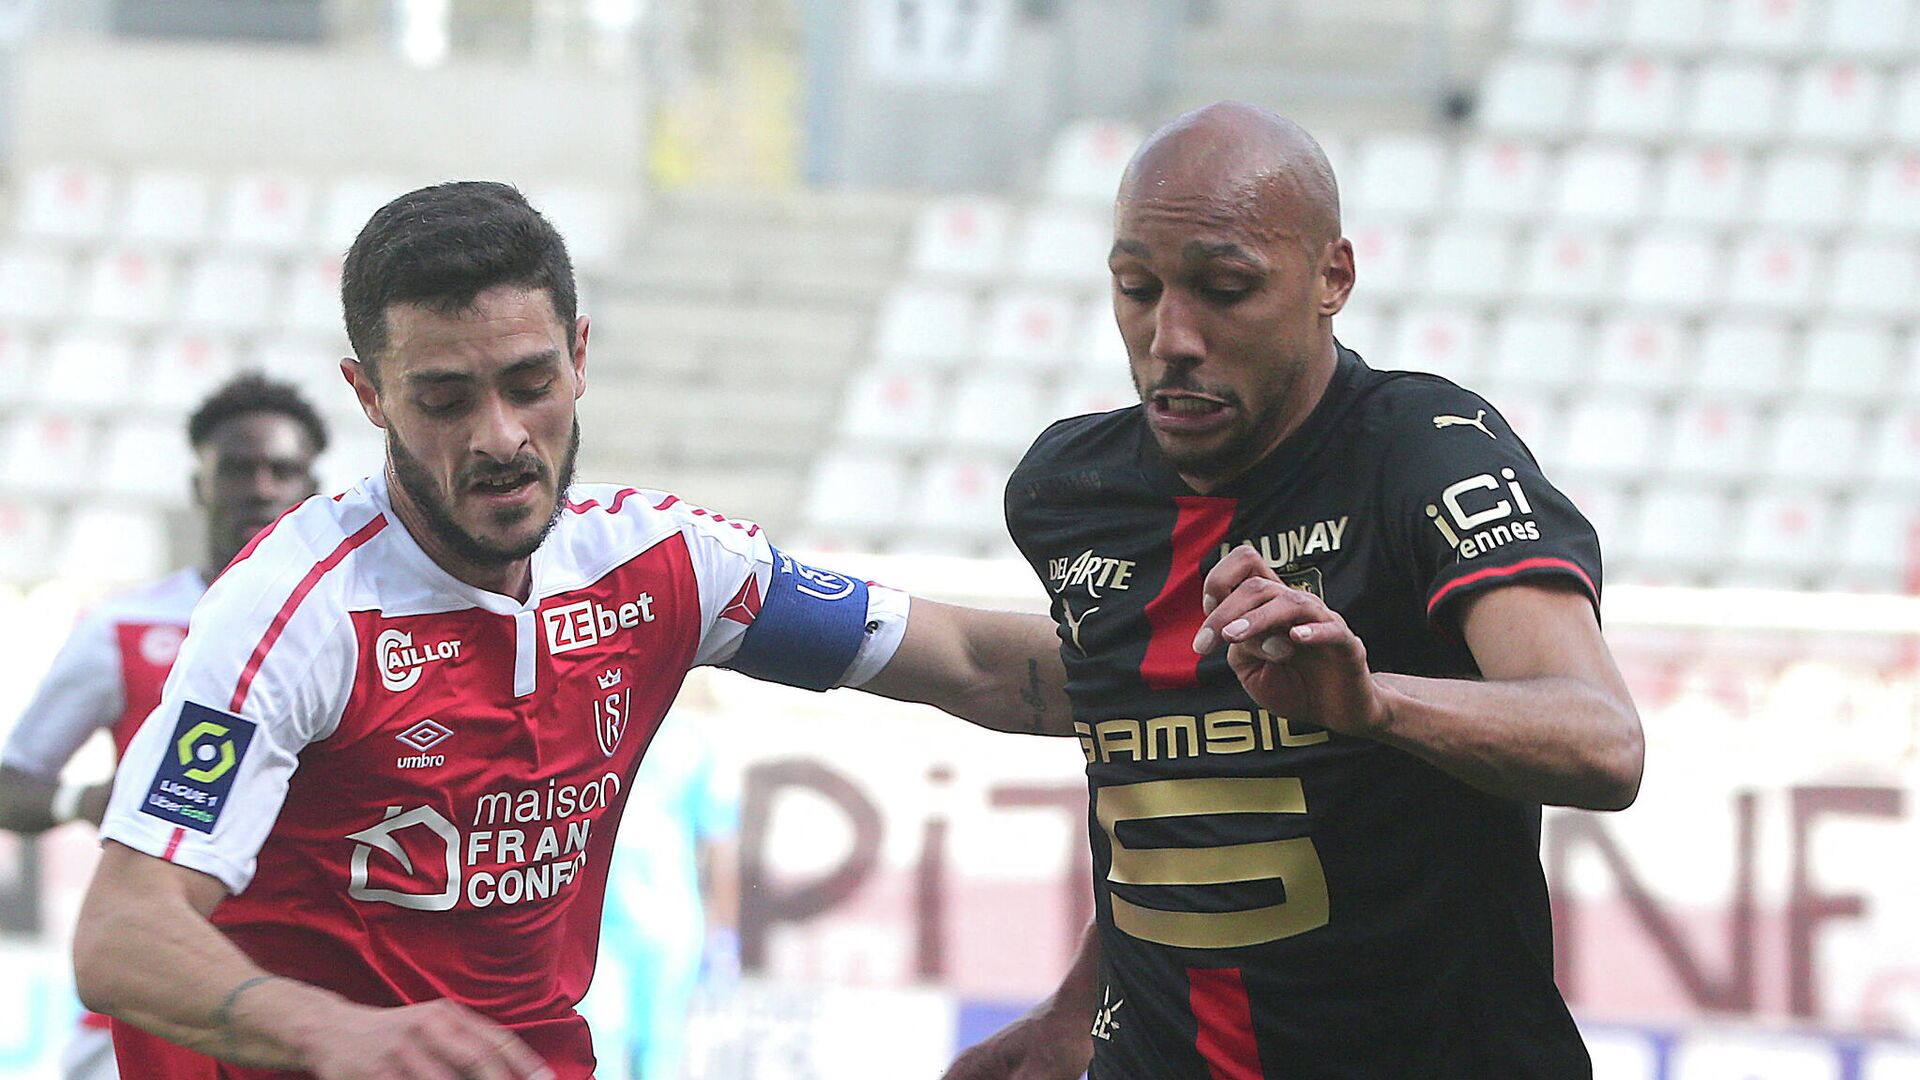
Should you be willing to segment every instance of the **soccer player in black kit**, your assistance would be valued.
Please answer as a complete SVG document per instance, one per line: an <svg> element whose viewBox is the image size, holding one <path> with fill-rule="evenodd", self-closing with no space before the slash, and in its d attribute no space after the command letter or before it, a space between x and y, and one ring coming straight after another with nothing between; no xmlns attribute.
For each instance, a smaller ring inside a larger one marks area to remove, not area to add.
<svg viewBox="0 0 1920 1080"><path fill-rule="evenodd" d="M1341 237L1335 180L1318 145L1294 123L1250 106L1221 104L1184 116L1149 138L1119 188L1110 265L1115 309L1142 405L1053 424L1014 471L1005 496L1011 535L1053 595L1076 734L1087 762L1097 915L1072 971L1049 1001L955 1062L950 1080L1067 1080L1090 1062L1092 1080L1568 1080L1592 1076L1587 1052L1553 980L1548 899L1538 854L1541 803L1617 810L1634 800L1644 760L1640 721L1599 629L1600 551L1593 531L1488 402L1438 376L1373 370L1331 332L1356 279L1351 245Z"/></svg>

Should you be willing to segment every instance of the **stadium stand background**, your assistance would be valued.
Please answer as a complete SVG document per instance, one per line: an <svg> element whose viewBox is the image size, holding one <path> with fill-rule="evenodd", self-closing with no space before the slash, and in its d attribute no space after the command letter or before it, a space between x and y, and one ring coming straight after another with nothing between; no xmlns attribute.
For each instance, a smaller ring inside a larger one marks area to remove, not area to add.
<svg viewBox="0 0 1920 1080"><path fill-rule="evenodd" d="M229 372L254 365L307 385L336 427L324 484L339 487L379 463L379 443L337 378L339 253L373 206L421 181L480 174L521 182L572 243L594 332L581 475L643 482L765 523L775 536L935 594L1030 608L1044 602L1007 547L998 504L1006 472L1046 421L1130 399L1103 275L1112 188L1141 133L1181 109L1228 96L1282 108L1320 135L1338 172L1360 283L1335 332L1376 366L1438 371L1489 396L1598 525L1607 554L1610 628L1648 720L1651 770L1641 805L1617 820L1550 814L1545 851L1561 905L1561 974L1606 1078L1892 1080L1920 1075L1917 776L1920 532L1920 10L1915 0L1188 0L571 0L126 3L1 4L0 409L0 718L14 714L76 610L109 587L151 578L189 555L184 410ZM1084 905L1083 799L1072 749L974 737L894 706L808 698L702 676L684 711L729 732L748 790L748 847L767 863L743 984L713 989L693 1022L701 1077L932 1076L955 1048L1048 987ZM0 839L0 961L34 973L0 1015L0 1076L42 1076L69 1008L57 943L87 869L89 839L69 829L30 852ZM787 910L793 883L867 858L868 879L825 912ZM843 772L884 828L808 783L814 766ZM925 735L875 739L910 722Z"/></svg>

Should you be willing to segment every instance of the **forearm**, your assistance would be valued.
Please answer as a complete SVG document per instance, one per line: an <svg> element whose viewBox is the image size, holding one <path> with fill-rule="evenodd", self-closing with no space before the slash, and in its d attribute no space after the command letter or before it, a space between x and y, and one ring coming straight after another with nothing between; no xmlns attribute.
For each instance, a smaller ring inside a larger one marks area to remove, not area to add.
<svg viewBox="0 0 1920 1080"><path fill-rule="evenodd" d="M980 726L1005 732L1066 736L1074 734L1065 688L1066 675L1053 622L1044 616L963 608L915 598L905 637L894 661L862 689L891 698L926 703Z"/></svg>
<svg viewBox="0 0 1920 1080"><path fill-rule="evenodd" d="M59 787L57 779L40 776L10 767L0 767L0 829L32 835L57 825L52 810L52 803Z"/></svg>
<svg viewBox="0 0 1920 1080"><path fill-rule="evenodd" d="M1375 673L1373 678L1386 702L1387 720L1372 738L1407 751L1484 792L1522 801L1606 810L1620 809L1634 801L1644 756L1641 729L1631 703L1578 678L1553 677L1481 682Z"/></svg>

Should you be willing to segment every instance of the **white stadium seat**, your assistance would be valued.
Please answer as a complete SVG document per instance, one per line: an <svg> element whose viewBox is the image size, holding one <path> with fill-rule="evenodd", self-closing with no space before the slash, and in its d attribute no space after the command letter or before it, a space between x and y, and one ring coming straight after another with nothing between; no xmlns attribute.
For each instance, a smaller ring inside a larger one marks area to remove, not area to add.
<svg viewBox="0 0 1920 1080"><path fill-rule="evenodd" d="M1043 421L1047 423L1067 417L1107 412L1139 404L1139 398L1125 372L1121 371L1107 378L1100 378L1090 374L1081 374L1064 381L1046 406Z"/></svg>
<svg viewBox="0 0 1920 1080"><path fill-rule="evenodd" d="M1519 41L1574 50L1594 50L1609 44L1613 38L1617 0L1524 0L1519 4L1515 33Z"/></svg>
<svg viewBox="0 0 1920 1080"><path fill-rule="evenodd" d="M1538 147L1507 139L1473 141L1461 147L1456 160L1457 174L1454 186L1454 208L1462 217L1508 220L1533 218L1539 214L1545 197L1547 176L1550 163L1549 155Z"/></svg>
<svg viewBox="0 0 1920 1080"><path fill-rule="evenodd" d="M1809 65L1794 75L1785 136L1795 141L1855 147L1874 146L1887 96L1885 80L1876 72L1849 61Z"/></svg>
<svg viewBox="0 0 1920 1080"><path fill-rule="evenodd" d="M1440 211L1449 173L1446 144L1438 137L1409 134L1391 134L1372 137L1362 145L1353 179L1343 192L1357 212L1371 218L1422 218Z"/></svg>
<svg viewBox="0 0 1920 1080"><path fill-rule="evenodd" d="M318 247L337 256L344 253L376 210L416 186L393 178L358 175L337 178L327 183L320 197L319 225L315 237Z"/></svg>
<svg viewBox="0 0 1920 1080"><path fill-rule="evenodd" d="M1501 391L1509 387L1553 391L1571 388L1590 371L1588 333L1582 320L1566 313L1510 309L1498 318L1492 332L1488 376Z"/></svg>
<svg viewBox="0 0 1920 1080"><path fill-rule="evenodd" d="M1636 239L1627 252L1624 297L1633 304L1663 310L1697 312L1712 305L1723 282L1722 253L1711 234L1684 228L1650 230Z"/></svg>
<svg viewBox="0 0 1920 1080"><path fill-rule="evenodd" d="M942 427L943 396L939 381L932 376L905 372L865 371L849 379L837 429L844 440L862 446L916 447L933 441Z"/></svg>
<svg viewBox="0 0 1920 1080"><path fill-rule="evenodd" d="M912 370L954 367L971 353L975 326L978 316L976 303L971 294L959 289L920 285L910 285L893 289L882 302L876 325L876 356L881 366Z"/></svg>
<svg viewBox="0 0 1920 1080"><path fill-rule="evenodd" d="M143 362L152 382L143 390L142 401L147 404L184 413L193 409L209 394L238 371L237 359L231 344L222 337L189 331L163 335L149 346Z"/></svg>
<svg viewBox="0 0 1920 1080"><path fill-rule="evenodd" d="M1609 145L1584 145L1563 154L1552 203L1555 214L1563 220L1579 223L1625 224L1644 217L1651 167L1646 153L1625 146Z"/></svg>
<svg viewBox="0 0 1920 1080"><path fill-rule="evenodd" d="M0 251L0 320L42 323L61 322L71 319L74 313L77 279L76 269L72 258L51 249L38 246L10 246Z"/></svg>
<svg viewBox="0 0 1920 1080"><path fill-rule="evenodd" d="M1730 52L1774 56L1790 56L1804 52L1811 46L1815 29L1813 14L1816 0L1726 0L1720 44Z"/></svg>
<svg viewBox="0 0 1920 1080"><path fill-rule="evenodd" d="M1631 561L1638 553L1633 547L1630 526L1632 515L1631 501L1622 485L1604 482L1578 482L1557 486L1594 528L1602 546L1608 579L1614 580L1614 569L1625 561Z"/></svg>
<svg viewBox="0 0 1920 1080"><path fill-rule="evenodd" d="M1472 384L1478 373L1484 333L1480 318L1470 313L1444 308L1424 308L1405 312L1400 319L1393 346L1393 366L1398 369L1427 372L1440 375L1459 383Z"/></svg>
<svg viewBox="0 0 1920 1080"><path fill-rule="evenodd" d="M1918 301L1916 285L1920 282L1920 252L1912 243L1865 236L1846 236L1836 242L1833 270L1826 280L1828 285L1827 302L1830 311L1844 315L1862 315L1886 318L1912 318Z"/></svg>
<svg viewBox="0 0 1920 1080"><path fill-rule="evenodd" d="M1890 231L1912 235L1920 234L1920 150L1892 151L1877 157L1869 164L1864 197L1860 209L1860 225L1870 232Z"/></svg>
<svg viewBox="0 0 1920 1080"><path fill-rule="evenodd" d="M114 204L113 180L104 169L81 165L49 165L32 169L22 179L17 192L15 227L22 236L73 242L98 241L108 236Z"/></svg>
<svg viewBox="0 0 1920 1080"><path fill-rule="evenodd" d="M172 307L175 271L170 260L150 249L124 247L107 250L93 260L87 272L82 312L90 319L120 326L151 326L167 320L174 314Z"/></svg>
<svg viewBox="0 0 1920 1080"><path fill-rule="evenodd" d="M1851 481L1843 466L1837 469L1836 464L1858 460L1863 450L1864 432L1860 419L1848 410L1795 404L1777 412L1765 430L1762 463L1766 475L1776 478L1832 486L1847 486Z"/></svg>
<svg viewBox="0 0 1920 1080"><path fill-rule="evenodd" d="M120 233L128 239L145 244L175 248L190 248L206 242L211 230L212 183L205 174L169 169L152 169L139 172L130 177Z"/></svg>
<svg viewBox="0 0 1920 1080"><path fill-rule="evenodd" d="M276 378L292 383L325 415L337 422L342 421L355 425L367 423L353 392L342 376L338 363L348 350L344 341L330 343L310 337L275 337L261 340L249 358L249 364ZM224 352L219 345L214 345L216 362Z"/></svg>
<svg viewBox="0 0 1920 1080"><path fill-rule="evenodd" d="M1712 22L1711 11L1715 0L1626 0L1621 29L1621 42L1625 47L1646 51L1691 55L1699 52L1710 46Z"/></svg>
<svg viewBox="0 0 1920 1080"><path fill-rule="evenodd" d="M20 500L0 493L0 580L23 584L36 582L52 575L51 559L56 532L55 514L37 500Z"/></svg>
<svg viewBox="0 0 1920 1080"><path fill-rule="evenodd" d="M291 259L285 285L284 324L290 331L336 337L344 332L343 314L340 293L342 257L335 254L317 254Z"/></svg>
<svg viewBox="0 0 1920 1080"><path fill-rule="evenodd" d="M1909 590L1920 581L1920 505L1911 498L1868 497L1854 500L1841 515L1837 585L1889 593Z"/></svg>
<svg viewBox="0 0 1920 1080"><path fill-rule="evenodd" d="M960 538L969 542L983 542L1005 532L1004 491L1012 464L988 456L942 455L927 462L910 474L905 517L900 525L913 533Z"/></svg>
<svg viewBox="0 0 1920 1080"><path fill-rule="evenodd" d="M1911 502L1915 495L1920 495L1920 406L1891 410L1876 422L1871 432L1867 474L1874 484L1884 486L1902 494Z"/></svg>
<svg viewBox="0 0 1920 1080"><path fill-rule="evenodd" d="M1583 477L1629 479L1645 474L1659 461L1664 448L1659 446L1660 426L1655 410L1649 405L1629 399L1583 397L1575 400L1569 409L1565 424L1564 464L1570 474Z"/></svg>
<svg viewBox="0 0 1920 1080"><path fill-rule="evenodd" d="M1836 517L1832 501L1816 495L1770 491L1763 491L1743 499L1734 512L1735 536L1733 555L1738 570L1724 583L1748 586L1801 587L1830 569L1832 557L1831 540ZM1696 1078L1756 1075L1750 1071L1734 1073L1700 1071L1674 1074Z"/></svg>
<svg viewBox="0 0 1920 1080"><path fill-rule="evenodd" d="M560 232L575 268L598 269L615 267L626 250L626 207L622 199L611 190L593 185L566 183L548 183L528 187L525 193L529 201Z"/></svg>
<svg viewBox="0 0 1920 1080"><path fill-rule="evenodd" d="M282 174L258 173L237 177L222 195L217 214L216 233L221 244L238 249L291 252L311 243L315 200L312 184L301 178Z"/></svg>
<svg viewBox="0 0 1920 1080"><path fill-rule="evenodd" d="M1704 225L1730 225L1748 220L1752 165L1747 156L1725 147L1710 145L1691 145L1676 148L1666 157L1661 167L1654 209L1655 217L1678 223Z"/></svg>
<svg viewBox="0 0 1920 1080"><path fill-rule="evenodd" d="M1521 280L1521 291L1527 298L1587 303L1602 301L1611 295L1614 284L1615 250L1606 233L1599 230L1559 227L1543 230L1536 234L1529 247Z"/></svg>
<svg viewBox="0 0 1920 1080"><path fill-rule="evenodd" d="M1731 306L1751 308L1777 314L1793 314L1810 309L1816 301L1821 261L1817 247L1802 238L1780 234L1751 235L1733 251L1728 301Z"/></svg>
<svg viewBox="0 0 1920 1080"><path fill-rule="evenodd" d="M1001 373L963 375L947 394L942 395L936 413L939 419L936 434L944 437L944 445L968 450L998 452L1012 458L1027 448L1041 429L1045 408L1038 380Z"/></svg>
<svg viewBox="0 0 1920 1080"><path fill-rule="evenodd" d="M1120 334L1111 300L1105 296L1083 303L1076 319L1075 338L1072 353L1072 367L1076 377L1083 375L1097 380L1128 375L1129 361L1124 340Z"/></svg>
<svg viewBox="0 0 1920 1080"><path fill-rule="evenodd" d="M1900 79L1896 91L1886 134L1895 141L1909 145L1920 143L1920 65L1909 65Z"/></svg>
<svg viewBox="0 0 1920 1080"><path fill-rule="evenodd" d="M1855 175L1849 162L1836 154L1820 151L1787 151L1775 155L1765 162L1761 170L1757 220L1760 225L1795 229L1828 230L1841 225L1854 206L1853 190Z"/></svg>
<svg viewBox="0 0 1920 1080"><path fill-rule="evenodd" d="M1820 34L1820 51L1826 54L1882 61L1897 61L1912 57L1912 14L1910 0L1828 0Z"/></svg>
<svg viewBox="0 0 1920 1080"><path fill-rule="evenodd" d="M17 409L31 402L36 396L39 382L45 373L42 351L18 326L0 324L0 414L9 409Z"/></svg>
<svg viewBox="0 0 1920 1080"><path fill-rule="evenodd" d="M1499 134L1562 137L1572 127L1581 80L1577 66L1571 61L1524 54L1510 54L1494 61L1483 84L1480 112L1481 123L1487 131Z"/></svg>
<svg viewBox="0 0 1920 1080"><path fill-rule="evenodd" d="M1784 395L1789 385L1794 351L1791 336L1785 324L1769 319L1726 318L1707 321L1700 334L1693 383L1707 400L1771 401Z"/></svg>
<svg viewBox="0 0 1920 1080"><path fill-rule="evenodd" d="M172 421L142 420L118 422L104 439L99 474L101 487L108 495L137 501L146 505L173 508L185 507L190 497L190 478L195 468L183 425Z"/></svg>
<svg viewBox="0 0 1920 1080"><path fill-rule="evenodd" d="M1045 193L1051 197L1100 205L1110 205L1115 197L1124 168L1142 139L1142 132L1128 124L1105 120L1077 122L1064 129L1054 142L1046 176Z"/></svg>
<svg viewBox="0 0 1920 1080"><path fill-rule="evenodd" d="M176 320L187 327L224 332L247 332L260 330L270 324L277 312L277 275L273 265L263 258L237 254L219 254L195 260L187 269L183 300Z"/></svg>
<svg viewBox="0 0 1920 1080"><path fill-rule="evenodd" d="M40 396L44 403L57 409L92 412L109 412L130 401L129 395L137 391L144 397L150 381L137 377L134 346L124 335L100 331L83 330L59 336L50 341L45 357Z"/></svg>
<svg viewBox="0 0 1920 1080"><path fill-rule="evenodd" d="M1902 360L1891 327L1883 323L1860 321L1819 321L1808 328L1801 349L1803 361L1791 394L1796 402L1825 401L1858 407L1870 407L1886 399L1891 388L1900 386Z"/></svg>
<svg viewBox="0 0 1920 1080"><path fill-rule="evenodd" d="M1751 471L1762 429L1755 411L1736 401L1693 398L1677 408L1671 419L1667 453L1663 462L1665 471L1674 476L1697 480L1727 482L1743 478Z"/></svg>
<svg viewBox="0 0 1920 1080"><path fill-rule="evenodd" d="M1427 240L1419 282L1424 293L1438 299L1490 302L1509 296L1516 261L1514 237L1511 230L1498 226L1460 223L1437 227Z"/></svg>
<svg viewBox="0 0 1920 1080"><path fill-rule="evenodd" d="M849 534L849 541L877 536L900 521L904 512L902 503L908 489L905 466L900 459L861 448L829 451L814 461L803 504L805 517L814 531L843 536Z"/></svg>
<svg viewBox="0 0 1920 1080"><path fill-rule="evenodd" d="M1028 214L1017 237L1013 259L1016 274L1038 283L1090 287L1103 279L1112 242L1111 214L1060 204L1041 206Z"/></svg>
<svg viewBox="0 0 1920 1080"><path fill-rule="evenodd" d="M1415 233L1408 227L1387 222L1365 221L1350 228L1347 234L1354 247L1356 290L1375 301L1396 298L1412 290L1417 282L1419 244Z"/></svg>
<svg viewBox="0 0 1920 1080"><path fill-rule="evenodd" d="M1678 66L1640 55L1610 57L1597 65L1589 87L1587 119L1588 127L1595 135L1647 139L1664 139L1677 128L1681 95L1681 78Z"/></svg>
<svg viewBox="0 0 1920 1080"><path fill-rule="evenodd" d="M1503 391L1491 401L1501 416L1544 466L1549 476L1558 477L1564 465L1565 432L1561 414L1548 398L1528 393Z"/></svg>
<svg viewBox="0 0 1920 1080"><path fill-rule="evenodd" d="M164 572L173 561L168 546L166 522L160 512L117 505L110 506L87 503L76 508L67 519L59 549L54 558L54 573L78 580L107 581L122 585L149 580Z"/></svg>
<svg viewBox="0 0 1920 1080"><path fill-rule="evenodd" d="M1682 385L1691 373L1686 369L1693 356L1692 344L1684 325L1675 319L1626 316L1605 320L1598 329L1593 362L1584 368L1576 389L1588 384L1624 395L1655 397L1667 395Z"/></svg>
<svg viewBox="0 0 1920 1080"><path fill-rule="evenodd" d="M1642 563L1652 570L1681 575L1700 575L1724 563L1727 558L1729 520L1731 516L1731 500L1718 488L1690 482L1652 486L1641 498L1632 519L1635 538L1633 542Z"/></svg>
<svg viewBox="0 0 1920 1080"><path fill-rule="evenodd" d="M1011 289L999 293L989 306L985 321L981 357L988 365L1034 372L1066 367L1072 361L1077 314L1073 298L1058 292Z"/></svg>
<svg viewBox="0 0 1920 1080"><path fill-rule="evenodd" d="M94 433L91 427L73 414L40 412L17 416L4 433L4 442L0 442L0 489L11 493L50 496L66 495L91 482L93 474Z"/></svg>
<svg viewBox="0 0 1920 1080"><path fill-rule="evenodd" d="M1686 110L1684 129L1692 138L1746 144L1770 142L1777 136L1783 89L1778 71L1770 65L1748 61L1717 61L1703 64L1695 77L1693 93Z"/></svg>
<svg viewBox="0 0 1920 1080"><path fill-rule="evenodd" d="M943 200L924 209L916 222L910 249L910 266L915 273L931 277L979 280L995 276L1000 270L1008 242L1010 218L1007 206L998 199L976 196Z"/></svg>

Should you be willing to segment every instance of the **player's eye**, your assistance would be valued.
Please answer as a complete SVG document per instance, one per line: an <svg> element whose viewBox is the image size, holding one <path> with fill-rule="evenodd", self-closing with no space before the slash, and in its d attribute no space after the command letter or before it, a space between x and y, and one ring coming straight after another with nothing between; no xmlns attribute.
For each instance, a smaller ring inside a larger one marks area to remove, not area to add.
<svg viewBox="0 0 1920 1080"><path fill-rule="evenodd" d="M536 401L546 396L552 388L554 380L549 379L536 385L520 387L512 391L512 396L517 400L523 402L531 402Z"/></svg>
<svg viewBox="0 0 1920 1080"><path fill-rule="evenodd" d="M1150 300L1156 295L1159 289L1158 284L1150 279L1115 277L1115 290L1129 299L1142 302Z"/></svg>
<svg viewBox="0 0 1920 1080"><path fill-rule="evenodd" d="M416 399L416 404L425 414L437 416L450 415L462 408L468 399L463 395L432 395Z"/></svg>

